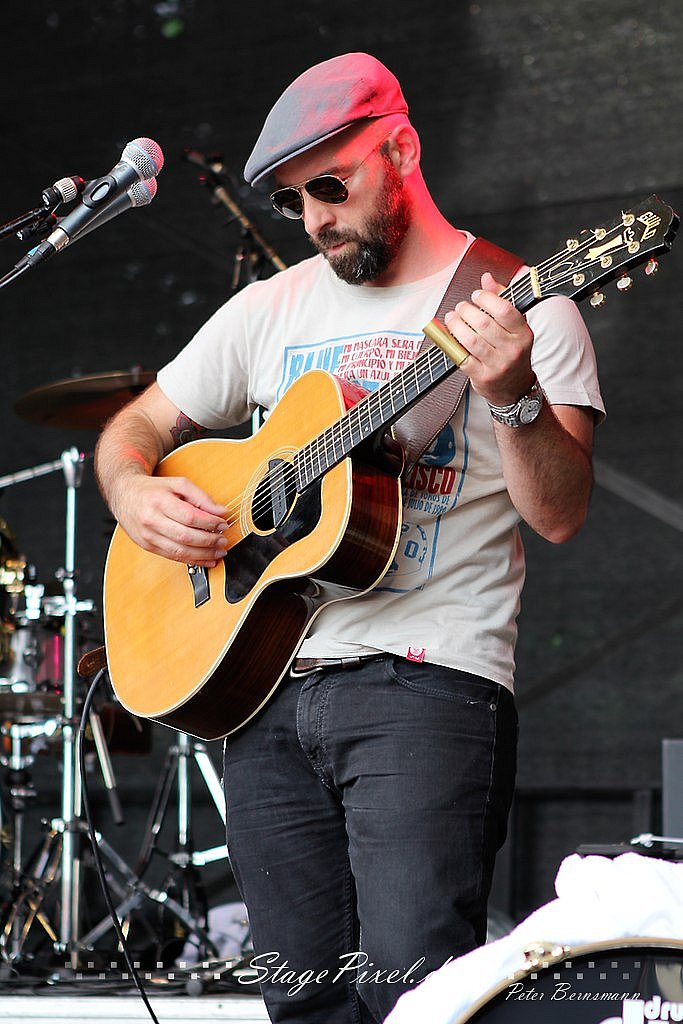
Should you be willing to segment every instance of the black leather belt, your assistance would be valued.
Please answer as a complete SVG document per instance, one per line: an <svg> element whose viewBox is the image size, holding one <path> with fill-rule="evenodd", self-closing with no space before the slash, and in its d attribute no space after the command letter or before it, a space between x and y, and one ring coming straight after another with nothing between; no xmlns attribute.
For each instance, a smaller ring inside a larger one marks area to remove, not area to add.
<svg viewBox="0 0 683 1024"><path fill-rule="evenodd" d="M384 658L387 653L379 651L377 654L361 655L349 657L333 658L296 658L290 669L290 675L298 677L321 671L331 671L337 669L358 668L366 663Z"/></svg>

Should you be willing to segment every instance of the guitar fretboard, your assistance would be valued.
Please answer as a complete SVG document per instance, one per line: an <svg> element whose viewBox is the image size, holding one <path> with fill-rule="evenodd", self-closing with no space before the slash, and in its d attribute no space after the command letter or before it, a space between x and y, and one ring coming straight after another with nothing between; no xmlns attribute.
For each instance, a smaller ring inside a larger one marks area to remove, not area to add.
<svg viewBox="0 0 683 1024"><path fill-rule="evenodd" d="M456 369L455 364L437 346L430 346L420 353L417 358L390 380L362 399L342 416L338 421L300 449L295 458L296 489L300 492L350 454L353 450L380 430L389 426L436 384ZM517 301L511 286L500 294L521 309L522 303ZM529 274L515 283L514 291L528 296L528 289L522 288Z"/></svg>
<svg viewBox="0 0 683 1024"><path fill-rule="evenodd" d="M652 256L671 247L679 222L678 216L654 194L626 212L609 227L583 231L556 254L529 270L501 292L501 296L510 301L522 314L548 295L561 295L578 300L591 293L598 285L613 279L625 269L648 260L653 263ZM294 459L296 490L301 491L348 455L351 451L378 431L389 426L427 391L455 369L455 365L439 348L431 347L421 352L417 358L392 379L347 411L342 418L302 448ZM594 295L590 302L599 305L604 296ZM630 278L623 286L630 287Z"/></svg>

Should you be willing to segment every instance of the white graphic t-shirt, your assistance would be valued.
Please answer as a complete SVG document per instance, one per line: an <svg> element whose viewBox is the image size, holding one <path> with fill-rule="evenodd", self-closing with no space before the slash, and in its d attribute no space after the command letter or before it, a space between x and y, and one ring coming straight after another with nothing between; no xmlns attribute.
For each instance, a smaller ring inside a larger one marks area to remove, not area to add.
<svg viewBox="0 0 683 1024"><path fill-rule="evenodd" d="M379 584L368 594L329 605L318 615L299 652L304 657L341 657L379 650L469 671L512 688L517 615L524 576L524 558L517 526L519 519L506 491L487 402L468 387L454 417L403 480L403 516L401 537L393 564ZM417 282L393 287L351 286L338 279L321 256L315 256L265 281L253 283L222 306L172 362L158 373L158 383L166 395L189 417L208 428L221 428L245 421L257 405L271 410L295 379L310 369L324 369L373 391L414 360L423 342L422 327L432 318L457 264ZM550 403L588 406L603 414L592 344L575 304L564 298L548 298L526 315L534 333L533 366Z"/></svg>

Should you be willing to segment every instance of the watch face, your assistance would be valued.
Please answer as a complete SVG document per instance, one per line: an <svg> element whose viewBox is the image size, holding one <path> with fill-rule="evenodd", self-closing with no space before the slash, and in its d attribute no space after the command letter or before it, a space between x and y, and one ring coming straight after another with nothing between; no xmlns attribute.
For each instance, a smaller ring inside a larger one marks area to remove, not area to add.
<svg viewBox="0 0 683 1024"><path fill-rule="evenodd" d="M519 411L519 419L522 424L528 424L532 422L536 419L540 412L542 404L542 399L536 397L526 398L522 404Z"/></svg>

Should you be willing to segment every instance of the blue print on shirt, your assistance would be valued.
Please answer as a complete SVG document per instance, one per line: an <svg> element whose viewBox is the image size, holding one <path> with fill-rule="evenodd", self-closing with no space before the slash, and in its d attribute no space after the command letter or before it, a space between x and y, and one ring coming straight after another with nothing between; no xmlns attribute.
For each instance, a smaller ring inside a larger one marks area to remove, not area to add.
<svg viewBox="0 0 683 1024"><path fill-rule="evenodd" d="M377 589L393 592L406 592L422 588L431 576L436 558L441 515L456 505L463 485L468 459L467 416L469 395L465 395L462 427L457 438L451 424L446 426L403 481L403 526L394 562ZM289 346L285 349L282 378L277 393L278 401L300 374L313 369L323 369L360 385L368 391L374 391L413 361L423 343L423 335L410 332L377 332L373 334L358 334L307 344Z"/></svg>
<svg viewBox="0 0 683 1024"><path fill-rule="evenodd" d="M287 346L285 350L281 383L277 391L278 400L301 374L313 369L324 369L342 378L359 384L369 391L375 390L415 359L423 340L423 334L396 332L377 332L373 334L361 334L329 339L316 343Z"/></svg>
<svg viewBox="0 0 683 1024"><path fill-rule="evenodd" d="M343 345L337 344L328 344L323 349L318 346L308 346L308 350L294 349L288 347L285 353L285 359L283 381L278 391L278 399L286 392L293 382L305 372L314 369L323 369L331 373L336 373L343 350Z"/></svg>

